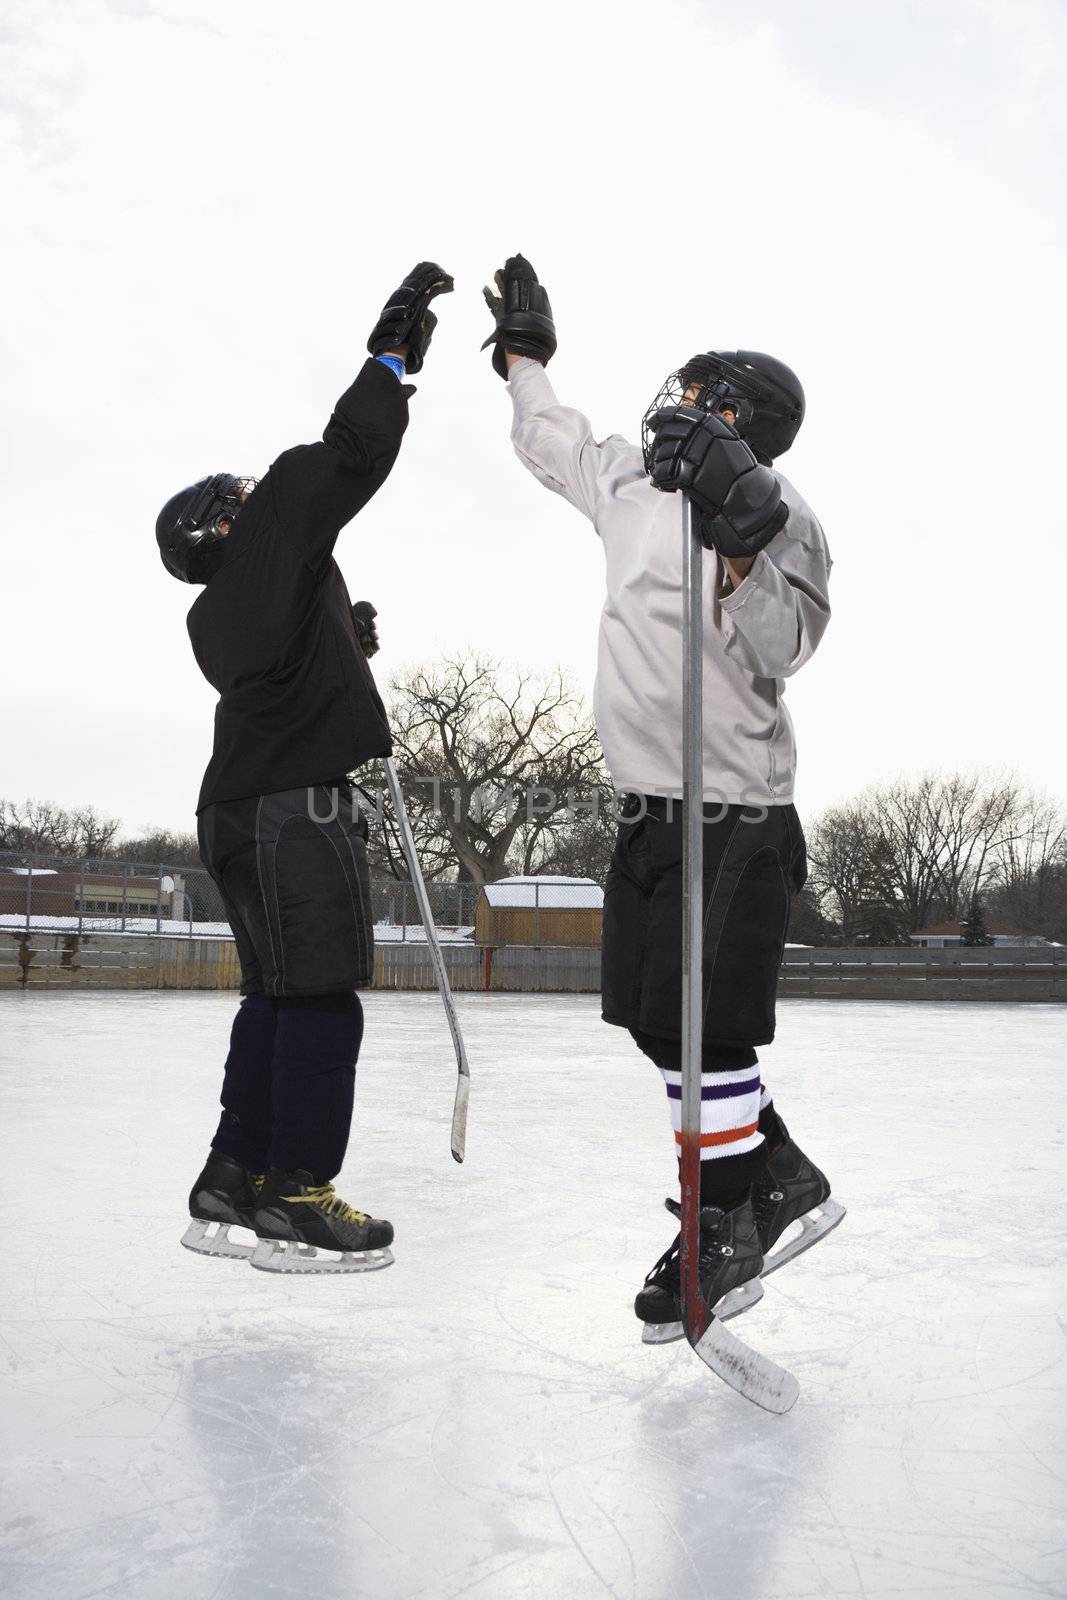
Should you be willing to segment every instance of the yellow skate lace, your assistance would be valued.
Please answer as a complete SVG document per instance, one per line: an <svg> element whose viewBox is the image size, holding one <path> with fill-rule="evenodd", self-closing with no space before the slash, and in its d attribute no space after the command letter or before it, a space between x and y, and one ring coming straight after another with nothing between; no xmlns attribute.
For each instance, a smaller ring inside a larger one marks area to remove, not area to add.
<svg viewBox="0 0 1067 1600"><path fill-rule="evenodd" d="M325 1215L338 1218L344 1221L361 1225L370 1220L369 1215L354 1208L341 1199L336 1193L333 1183L323 1185L309 1186L305 1193L282 1197L289 1203L308 1203L317 1206Z"/></svg>

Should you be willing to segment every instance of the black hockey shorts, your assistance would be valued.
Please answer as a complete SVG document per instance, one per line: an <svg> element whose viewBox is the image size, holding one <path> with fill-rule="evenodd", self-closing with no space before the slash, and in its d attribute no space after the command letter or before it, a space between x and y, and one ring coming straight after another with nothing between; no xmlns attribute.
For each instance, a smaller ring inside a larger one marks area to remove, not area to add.
<svg viewBox="0 0 1067 1600"><path fill-rule="evenodd" d="M704 1045L763 1045L774 1038L776 988L793 894L801 888L807 876L804 836L793 805L768 808L717 805L705 804L703 964ZM627 796L605 888L602 960L602 1009L604 1020L663 1039L681 1038L682 865L682 806L658 797Z"/></svg>
<svg viewBox="0 0 1067 1600"><path fill-rule="evenodd" d="M367 819L353 806L351 789L345 784L322 785L209 805L200 813L198 831L200 854L221 894L234 935L242 971L241 993L285 997L346 993L369 983L373 975L373 939L366 849Z"/></svg>

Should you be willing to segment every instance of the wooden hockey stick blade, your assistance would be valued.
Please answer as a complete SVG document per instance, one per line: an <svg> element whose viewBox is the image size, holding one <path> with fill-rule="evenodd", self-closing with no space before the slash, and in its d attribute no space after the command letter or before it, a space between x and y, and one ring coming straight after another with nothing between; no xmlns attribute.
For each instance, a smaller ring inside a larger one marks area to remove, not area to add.
<svg viewBox="0 0 1067 1600"><path fill-rule="evenodd" d="M457 1086L453 1112L451 1136L451 1152L456 1162L460 1163L464 1161L470 1086L469 1073L461 1072L457 1079Z"/></svg>
<svg viewBox="0 0 1067 1600"><path fill-rule="evenodd" d="M725 1383L745 1398L771 1413L780 1415L789 1411L799 1396L799 1383L792 1374L752 1349L734 1335L714 1317L701 1337L690 1340L691 1346L703 1362Z"/></svg>

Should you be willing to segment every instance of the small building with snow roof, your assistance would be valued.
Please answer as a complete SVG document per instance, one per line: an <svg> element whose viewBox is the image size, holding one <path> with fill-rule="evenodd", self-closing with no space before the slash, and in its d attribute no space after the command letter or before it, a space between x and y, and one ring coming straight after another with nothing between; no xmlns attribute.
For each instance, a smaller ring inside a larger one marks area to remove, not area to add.
<svg viewBox="0 0 1067 1600"><path fill-rule="evenodd" d="M508 877L483 886L475 905L475 943L493 947L513 945L572 946L600 946L602 933L603 889L591 879L549 875Z"/></svg>

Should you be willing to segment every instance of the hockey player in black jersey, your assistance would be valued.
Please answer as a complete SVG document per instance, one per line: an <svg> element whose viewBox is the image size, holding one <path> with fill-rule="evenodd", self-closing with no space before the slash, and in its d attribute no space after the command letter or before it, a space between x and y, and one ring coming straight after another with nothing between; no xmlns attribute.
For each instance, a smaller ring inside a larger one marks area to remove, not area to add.
<svg viewBox="0 0 1067 1600"><path fill-rule="evenodd" d="M157 520L157 542L168 573L203 589L189 612L188 628L197 664L218 693L213 750L198 800L200 853L222 896L241 962L243 999L234 1022L223 1077L222 1111L206 1165L193 1186L185 1245L204 1254L250 1256L254 1265L277 1271L355 1271L389 1264L393 1227L342 1202L332 1187L346 1152L364 1018L356 990L373 976L373 945L365 846L367 828L344 775L392 750L386 716L357 633L348 591L333 553L339 534L384 483L398 456L414 388L403 380L421 369L436 321L429 302L452 289L452 280L437 264L424 261L391 296L368 340L369 359L336 405L319 443L286 449L260 481L217 474L168 499ZM230 1228L252 1224L259 1244L230 1239Z"/></svg>

